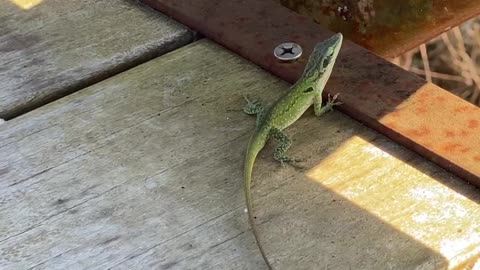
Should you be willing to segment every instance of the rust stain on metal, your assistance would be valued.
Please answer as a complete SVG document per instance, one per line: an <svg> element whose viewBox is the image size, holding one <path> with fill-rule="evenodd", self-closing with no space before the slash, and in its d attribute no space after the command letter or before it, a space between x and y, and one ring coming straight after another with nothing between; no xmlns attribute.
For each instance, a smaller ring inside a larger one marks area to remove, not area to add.
<svg viewBox="0 0 480 270"><path fill-rule="evenodd" d="M275 0L283 5L303 15L310 17L316 22L334 31L341 32L352 41L386 58L393 58L408 50L469 19L480 14L480 2L469 0L412 0L408 1L388 0L350 0L336 1L314 0Z"/></svg>
<svg viewBox="0 0 480 270"><path fill-rule="evenodd" d="M432 84L426 84L410 97L397 107L395 111L384 116L379 121L392 128L392 131L402 131L411 140L417 144L416 147L420 147L432 152L432 156L436 161L437 156L448 160L450 164L445 163L445 167L452 170L461 170L461 168L469 169L472 174L476 175L480 166L479 162L476 158L480 152L480 140L478 135L480 134L479 119L479 108L465 102L464 104L454 95Z"/></svg>
<svg viewBox="0 0 480 270"><path fill-rule="evenodd" d="M341 92L340 99L344 104L338 108L347 114L430 159L460 176L480 186L480 124L480 109L436 86L427 83L419 77L409 73L351 42L345 41L334 71L328 83L325 94ZM306 60L314 45L332 35L330 31L324 29L309 19L290 10L271 0L233 0L229 1L215 0L142 0L146 3L210 38L285 80L294 83L302 73ZM283 42L296 42L304 48L304 55L295 63L286 64L279 61L273 56L272 49Z"/></svg>

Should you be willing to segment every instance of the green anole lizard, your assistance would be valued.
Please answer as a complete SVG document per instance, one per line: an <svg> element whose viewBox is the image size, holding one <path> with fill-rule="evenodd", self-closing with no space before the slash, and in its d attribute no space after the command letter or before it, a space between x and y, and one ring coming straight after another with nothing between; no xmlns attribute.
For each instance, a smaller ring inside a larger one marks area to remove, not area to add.
<svg viewBox="0 0 480 270"><path fill-rule="evenodd" d="M261 150L265 145L268 139L272 137L279 142L274 151L274 158L283 164L296 161L285 154L292 142L282 130L289 126L302 116L302 115L313 103L315 115L319 117L340 103L335 101L338 94L333 97L328 96L328 100L325 106L322 106L322 93L333 69L334 64L341 47L343 37L341 33L338 33L326 40L317 44L310 56L303 74L297 82L292 86L290 91L267 110L259 103L250 101L245 97L247 104L244 109L245 114L257 114L256 126L255 131L249 142L245 159L244 177L245 185L245 192L249 222L261 253L269 269L273 269L270 264L258 239L258 236L254 227L251 196L252 172L256 157Z"/></svg>

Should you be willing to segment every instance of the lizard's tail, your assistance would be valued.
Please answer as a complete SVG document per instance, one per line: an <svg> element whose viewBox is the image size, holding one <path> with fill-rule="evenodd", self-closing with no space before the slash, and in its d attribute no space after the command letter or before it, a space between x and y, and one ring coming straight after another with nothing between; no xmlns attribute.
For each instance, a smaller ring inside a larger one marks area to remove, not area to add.
<svg viewBox="0 0 480 270"><path fill-rule="evenodd" d="M268 269L273 269L270 264L267 258L262 246L259 241L259 238L256 231L254 227L254 218L253 214L251 194L252 176L253 167L257 156L265 144L268 136L262 136L262 134L255 133L250 140L247 150L245 161L244 173L245 191L247 210L250 225L254 236L262 256L267 265Z"/></svg>

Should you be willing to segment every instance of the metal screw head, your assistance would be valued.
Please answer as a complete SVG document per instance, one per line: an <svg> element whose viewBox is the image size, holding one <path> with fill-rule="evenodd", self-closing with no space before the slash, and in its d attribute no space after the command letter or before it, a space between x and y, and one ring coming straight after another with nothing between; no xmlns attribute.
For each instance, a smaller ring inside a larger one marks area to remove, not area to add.
<svg viewBox="0 0 480 270"><path fill-rule="evenodd" d="M297 60L302 54L303 51L300 45L292 42L286 42L288 43L283 43L277 46L274 50L274 56L279 60L288 62Z"/></svg>

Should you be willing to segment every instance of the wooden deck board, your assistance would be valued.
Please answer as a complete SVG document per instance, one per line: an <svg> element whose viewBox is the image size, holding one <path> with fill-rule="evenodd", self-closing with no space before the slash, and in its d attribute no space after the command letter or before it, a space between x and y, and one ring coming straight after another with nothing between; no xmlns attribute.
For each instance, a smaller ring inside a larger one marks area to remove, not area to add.
<svg viewBox="0 0 480 270"><path fill-rule="evenodd" d="M247 86L253 91L284 85L214 45L205 41L157 59L2 124L0 134L0 216L0 269L108 269L138 268L183 269L225 269L233 266L237 269L263 269L263 264L245 220L241 175L243 149L250 130L250 124L241 111L243 96L230 97L230 87ZM229 72L224 72L224 65L230 66ZM228 81L236 81L237 85L229 85ZM225 106L232 110L225 113ZM262 83L262 78L271 78Z"/></svg>
<svg viewBox="0 0 480 270"><path fill-rule="evenodd" d="M105 1L71 1L45 0L26 10L22 8L21 1L0 1L0 118L10 118L117 73L190 42L192 38L192 32L185 27L162 15L134 1L123 0L111 2Z"/></svg>
<svg viewBox="0 0 480 270"><path fill-rule="evenodd" d="M470 269L477 262L480 251L480 190L386 138L335 111L318 121L314 116L304 117L287 130L294 142L289 154L295 157L307 157L300 169L291 168L277 169L271 157L272 149L264 152L262 159L268 162L259 162L253 179L257 183L254 196L257 207L256 214L261 241L275 269Z"/></svg>
<svg viewBox="0 0 480 270"><path fill-rule="evenodd" d="M266 269L248 227L244 207L242 169L245 148L255 120L241 111L244 94L272 101L288 90L288 85L207 40L201 40L0 125L0 266L4 269ZM301 168L279 166L271 157L271 145L260 155L254 174L254 202L261 241L276 269L447 269L468 261L478 255L478 191L443 170L338 112L316 119L311 111L286 131L293 137L292 155L306 159Z"/></svg>

